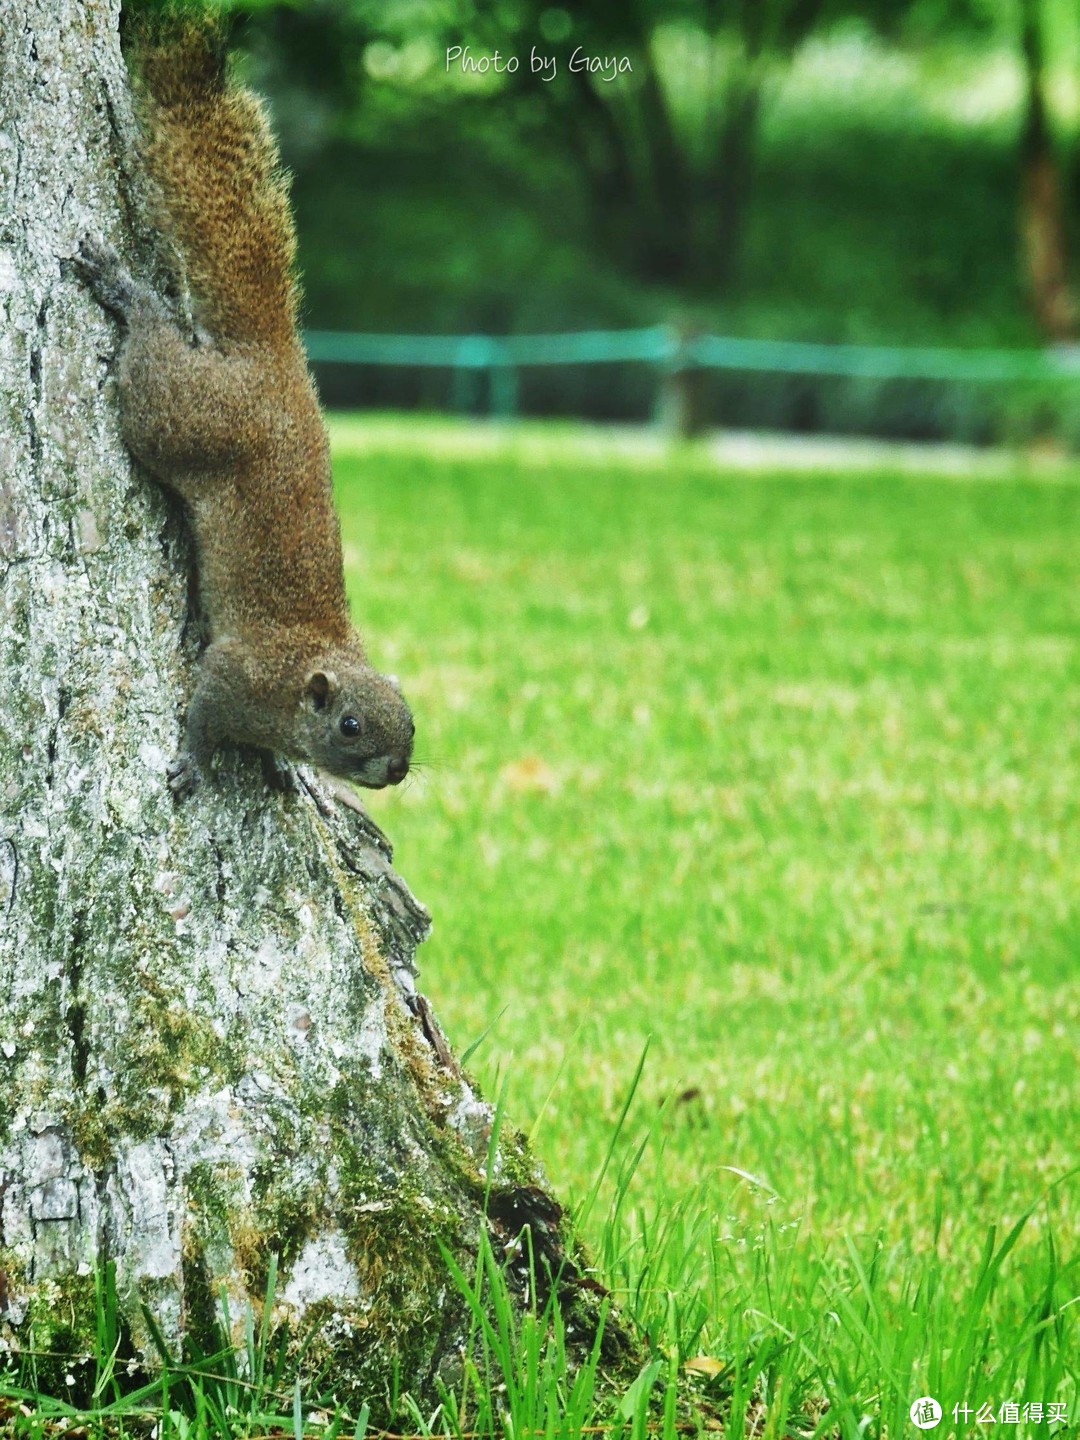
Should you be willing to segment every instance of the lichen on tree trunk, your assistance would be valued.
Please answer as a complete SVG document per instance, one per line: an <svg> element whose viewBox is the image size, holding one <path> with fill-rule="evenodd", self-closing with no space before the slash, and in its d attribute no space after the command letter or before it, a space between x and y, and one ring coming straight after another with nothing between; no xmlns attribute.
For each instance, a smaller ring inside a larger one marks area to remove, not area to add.
<svg viewBox="0 0 1080 1440"><path fill-rule="evenodd" d="M145 1307L174 1347L205 1329L221 1286L239 1317L247 1300L259 1304L273 1255L278 1256L277 1320L309 1344L308 1366L333 1369L337 1394L381 1404L392 1377L421 1398L456 1364L465 1321L439 1247L468 1257L486 1225L508 1234L531 1219L557 1262L560 1220L522 1143L509 1130L494 1149L491 1210L482 1208L493 1111L470 1090L415 983L414 951L429 918L391 868L388 846L373 823L308 772L284 794L267 788L257 756L232 751L196 797L177 805L166 784L198 644L189 604L191 553L181 506L133 469L119 436L113 377L116 329L63 266L85 232L106 236L136 264L153 265L154 242L142 218L128 86L117 37L118 0L0 0L0 573L0 984L0 1333L11 1343L82 1351L93 1323L92 1270L111 1260L132 1345L149 1349Z"/></svg>

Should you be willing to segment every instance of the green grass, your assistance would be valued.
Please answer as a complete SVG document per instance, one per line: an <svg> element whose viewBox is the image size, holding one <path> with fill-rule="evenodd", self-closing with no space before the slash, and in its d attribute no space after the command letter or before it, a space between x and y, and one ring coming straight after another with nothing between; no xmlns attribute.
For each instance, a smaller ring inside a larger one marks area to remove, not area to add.
<svg viewBox="0 0 1080 1440"><path fill-rule="evenodd" d="M371 805L397 844L397 863L437 918L422 981L461 1047L493 1025L472 1063L489 1090L506 1080L508 1113L533 1131L557 1188L582 1196L598 1170L629 1078L647 1037L651 1048L624 1145L654 1134L613 1226L594 1211L593 1238L632 1312L658 1336L676 1308L684 1349L734 1363L770 1343L782 1354L772 1379L778 1435L786 1408L826 1394L851 1435L864 1413L904 1434L909 1401L928 1390L947 1404L1064 1399L1080 1421L1080 1352L1068 1302L1079 1293L1077 1178L1052 1186L1076 1163L1080 832L1079 484L1075 475L990 482L876 474L754 477L719 473L700 455L633 462L529 442L463 458L451 427L374 447L342 425L336 454L350 583L376 661L400 672L417 714L421 777ZM987 1255L1032 1210L990 1287Z"/></svg>
<svg viewBox="0 0 1080 1440"><path fill-rule="evenodd" d="M561 1436L614 1417L627 1440L643 1438L647 1414L672 1434L676 1375L690 1375L728 1434L915 1435L906 1413L916 1395L935 1394L947 1412L938 1434L993 1434L973 1420L983 1403L1060 1402L1080 1422L1078 1157L1080 674L1080 473L969 480L887 474L744 475L720 472L704 454L591 442L575 430L524 427L515 440L474 440L453 425L340 420L333 431L349 583L374 662L399 673L417 716L419 772L369 805L396 844L398 866L435 915L435 934L421 952L422 983L461 1052L487 1030L469 1065L535 1140L557 1193L574 1198L601 1277L650 1346L640 1385L614 1414L588 1371L569 1377L557 1316L512 1320L491 1261L460 1282L496 1297L494 1327L476 1310L481 1366L448 1401L434 1428ZM245 1371L273 1378L253 1397L219 1356L224 1382L174 1375L161 1440L302 1426L316 1400L333 1416L333 1395L292 1399L255 1330ZM646 1043L649 1049L624 1125L618 1123ZM1017 1424L1006 1433L1052 1434L1057 1427ZM972 1406L971 1423L953 1425L953 1405Z"/></svg>

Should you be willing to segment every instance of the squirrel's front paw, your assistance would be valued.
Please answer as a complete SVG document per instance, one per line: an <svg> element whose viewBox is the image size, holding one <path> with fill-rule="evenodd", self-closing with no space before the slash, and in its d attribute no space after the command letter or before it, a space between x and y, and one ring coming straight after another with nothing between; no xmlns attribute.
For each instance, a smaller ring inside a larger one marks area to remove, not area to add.
<svg viewBox="0 0 1080 1440"><path fill-rule="evenodd" d="M262 769L264 782L270 790L282 793L294 793L297 788L294 767L272 752L263 750L262 755Z"/></svg>
<svg viewBox="0 0 1080 1440"><path fill-rule="evenodd" d="M116 251L103 240L86 236L81 240L77 255L71 258L70 263L73 269L91 290L101 305L124 319L128 317L135 299L135 284Z"/></svg>
<svg viewBox="0 0 1080 1440"><path fill-rule="evenodd" d="M200 769L192 754L183 751L167 768L166 773L169 785L174 795L179 798L192 793L201 785L203 777Z"/></svg>

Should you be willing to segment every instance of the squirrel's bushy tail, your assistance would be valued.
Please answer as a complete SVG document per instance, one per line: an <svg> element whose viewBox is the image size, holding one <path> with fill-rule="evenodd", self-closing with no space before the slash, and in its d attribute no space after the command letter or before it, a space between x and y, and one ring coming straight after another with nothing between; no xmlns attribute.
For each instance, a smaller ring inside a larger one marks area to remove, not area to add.
<svg viewBox="0 0 1080 1440"><path fill-rule="evenodd" d="M140 90L146 164L160 194L165 224L183 255L199 320L218 342L280 344L294 333L297 293L294 271L295 237L284 174L263 106L257 97L228 77L223 34L211 18L172 16L135 35L132 59Z"/></svg>

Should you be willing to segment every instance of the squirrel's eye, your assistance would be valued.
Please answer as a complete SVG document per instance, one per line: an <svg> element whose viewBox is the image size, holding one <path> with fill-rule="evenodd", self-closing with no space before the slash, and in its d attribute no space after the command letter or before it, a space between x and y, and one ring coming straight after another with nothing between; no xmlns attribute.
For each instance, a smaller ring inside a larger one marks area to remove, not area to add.
<svg viewBox="0 0 1080 1440"><path fill-rule="evenodd" d="M341 719L339 727L342 734L348 738L355 738L360 732L361 728L359 720L355 716L347 715Z"/></svg>

